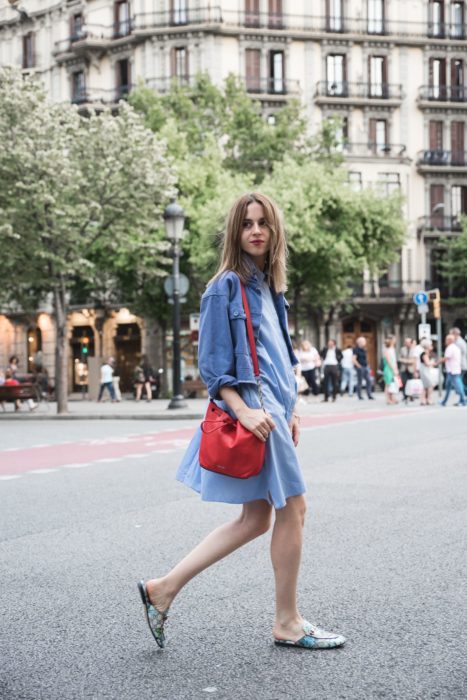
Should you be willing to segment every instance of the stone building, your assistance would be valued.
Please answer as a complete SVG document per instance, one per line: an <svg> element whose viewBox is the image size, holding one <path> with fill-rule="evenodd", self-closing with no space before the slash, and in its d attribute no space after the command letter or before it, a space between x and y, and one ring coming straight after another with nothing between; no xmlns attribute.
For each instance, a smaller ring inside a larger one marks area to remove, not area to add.
<svg viewBox="0 0 467 700"><path fill-rule="evenodd" d="M342 147L353 187L375 186L384 192L401 190L405 198L404 212L407 223L407 237L398 262L379 280L366 275L352 297L354 312L337 311L327 322L328 330L343 343L362 333L368 337L373 366L384 335L392 330L399 336L414 333L418 317L411 297L416 290L437 286L447 295L449 291L435 268L441 240L460 232L460 215L467 212L467 165L464 145L467 116L467 93L464 67L467 38L464 1L450 0L220 0L214 3L190 0L21 0L17 6L0 0L0 65L20 65L24 71L39 74L53 101L68 100L83 106L117 103L140 80L160 91L166 90L174 78L188 85L199 71L207 72L218 85L232 72L241 78L252 97L260 101L266 118L273 118L276 108L292 97L301 99L313 131L324 117L336 114L342 116ZM445 314L446 325L455 321L467 330L465 312L453 310ZM323 327L316 341L323 343Z"/></svg>

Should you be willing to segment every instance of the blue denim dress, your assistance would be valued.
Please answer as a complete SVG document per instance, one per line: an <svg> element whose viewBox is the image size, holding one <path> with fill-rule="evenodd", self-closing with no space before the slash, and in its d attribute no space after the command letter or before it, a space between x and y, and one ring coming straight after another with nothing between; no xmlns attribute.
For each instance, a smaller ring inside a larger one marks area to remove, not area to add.
<svg viewBox="0 0 467 700"><path fill-rule="evenodd" d="M205 470L199 465L199 449L202 429L198 428L185 454L177 473L177 479L201 494L201 500L239 504L259 499L265 499L276 508L285 507L287 497L303 494L306 489L288 424L297 398L296 382L288 351L268 284L263 277L261 281L262 313L259 336L256 342L265 409L271 414L276 426L267 439L265 464L259 475L246 479L237 479ZM258 389L253 384L240 384L238 390L246 404L253 408L260 408ZM231 413L224 402L216 401L220 407Z"/></svg>

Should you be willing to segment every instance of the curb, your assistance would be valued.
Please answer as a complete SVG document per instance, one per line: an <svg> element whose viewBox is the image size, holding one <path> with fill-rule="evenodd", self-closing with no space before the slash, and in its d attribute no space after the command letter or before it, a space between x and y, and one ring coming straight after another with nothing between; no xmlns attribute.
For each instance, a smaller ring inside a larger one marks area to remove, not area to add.
<svg viewBox="0 0 467 700"><path fill-rule="evenodd" d="M25 414L0 415L0 420L11 421L17 420L21 421L52 420L66 421L67 420L149 420L164 421L187 420L200 420L204 418L204 413L177 414L172 412L168 414L113 414L104 415L88 414L64 414L60 415L54 414L39 414L35 413Z"/></svg>

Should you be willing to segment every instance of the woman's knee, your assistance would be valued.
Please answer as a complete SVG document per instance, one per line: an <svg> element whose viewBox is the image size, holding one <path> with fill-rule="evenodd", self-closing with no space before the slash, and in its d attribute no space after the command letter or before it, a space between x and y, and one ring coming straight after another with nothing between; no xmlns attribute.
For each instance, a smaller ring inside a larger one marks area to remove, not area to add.
<svg viewBox="0 0 467 700"><path fill-rule="evenodd" d="M253 504L245 504L239 519L241 526L245 528L253 538L263 535L270 529L271 521L272 508L266 501Z"/></svg>
<svg viewBox="0 0 467 700"><path fill-rule="evenodd" d="M281 509L278 513L279 517L291 518L299 521L302 527L304 525L307 508L305 497L302 495L294 496L287 499L285 508Z"/></svg>

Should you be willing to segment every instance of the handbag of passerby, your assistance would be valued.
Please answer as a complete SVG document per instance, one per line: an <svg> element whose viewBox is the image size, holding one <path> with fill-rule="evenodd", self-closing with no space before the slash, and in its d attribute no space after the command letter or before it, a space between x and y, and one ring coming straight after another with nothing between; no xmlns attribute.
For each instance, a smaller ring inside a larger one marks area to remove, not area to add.
<svg viewBox="0 0 467 700"><path fill-rule="evenodd" d="M148 625L155 640L162 648L165 644L165 624L169 608L180 591L196 575L243 545L269 530L273 511L275 516L271 542L271 556L276 588L276 614L272 632L275 643L289 648L326 649L340 646L346 641L342 635L322 630L304 619L297 608L297 579L300 565L305 507L305 485L296 454L300 420L296 411L297 389L293 368L296 363L288 331L286 302L284 298L286 245L282 219L275 203L263 194L245 194L235 202L227 218L218 272L209 283L201 301L199 340L199 372L208 389L211 401L265 445L265 460L260 472L251 478L235 478L202 468L199 459L202 430L198 429L185 454L176 478L200 494L202 500L242 505L241 513L233 520L215 529L165 575L138 584ZM253 338L260 371L259 382L255 374L242 297L242 283L251 313ZM232 581L228 590L223 589L222 595L235 596L236 581ZM185 635L198 634L203 621L201 610L197 630L185 630ZM241 612L234 619L241 625ZM257 576L265 576L259 569Z"/></svg>

